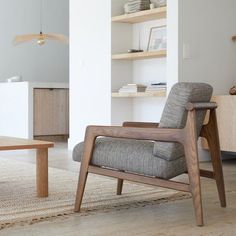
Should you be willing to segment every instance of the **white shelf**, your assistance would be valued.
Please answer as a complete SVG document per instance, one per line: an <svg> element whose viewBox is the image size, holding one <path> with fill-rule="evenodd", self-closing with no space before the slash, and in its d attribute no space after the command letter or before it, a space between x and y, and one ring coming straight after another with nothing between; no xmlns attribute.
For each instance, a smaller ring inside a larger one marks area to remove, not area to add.
<svg viewBox="0 0 236 236"><path fill-rule="evenodd" d="M157 8L149 10L142 11L134 13L117 16L112 17L112 22L121 23L127 23L132 24L137 23L154 20L161 19L165 19L167 14L167 7L159 7L161 8Z"/></svg>
<svg viewBox="0 0 236 236"><path fill-rule="evenodd" d="M146 59L161 58L165 58L167 55L167 51L165 50L158 50L160 51L144 52L132 53L116 54L112 56L112 59L115 60L141 60Z"/></svg>
<svg viewBox="0 0 236 236"><path fill-rule="evenodd" d="M163 91L153 92L147 92L131 93L125 93L113 92L112 95L113 98L131 98L148 97L166 97L166 90L161 90Z"/></svg>

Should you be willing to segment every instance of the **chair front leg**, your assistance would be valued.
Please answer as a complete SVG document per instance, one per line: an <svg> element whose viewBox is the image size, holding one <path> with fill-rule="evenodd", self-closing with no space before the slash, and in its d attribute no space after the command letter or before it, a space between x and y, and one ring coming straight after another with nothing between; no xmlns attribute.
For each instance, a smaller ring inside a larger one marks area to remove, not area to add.
<svg viewBox="0 0 236 236"><path fill-rule="evenodd" d="M84 150L84 154L81 163L80 171L78 184L76 198L75 207L74 211L77 212L79 212L81 207L83 197L86 183L88 174L88 170L90 161L92 156L94 144L96 138L92 135L90 135L87 131L85 137Z"/></svg>
<svg viewBox="0 0 236 236"><path fill-rule="evenodd" d="M196 117L195 110L188 112L188 118L187 123L185 128L184 143L185 154L188 173L190 185L190 188L193 200L194 208L195 210L196 222L198 226L203 226L203 213L202 204L201 193L200 172L199 168L198 151L197 142L196 121Z"/></svg>

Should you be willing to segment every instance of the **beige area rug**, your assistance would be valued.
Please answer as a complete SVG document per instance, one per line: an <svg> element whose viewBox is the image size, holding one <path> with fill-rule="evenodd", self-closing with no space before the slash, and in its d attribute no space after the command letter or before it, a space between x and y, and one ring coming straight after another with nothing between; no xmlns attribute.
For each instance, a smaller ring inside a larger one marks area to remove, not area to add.
<svg viewBox="0 0 236 236"><path fill-rule="evenodd" d="M74 214L73 210L78 177L78 173L71 172L52 168L49 169L49 178L50 196L46 199L40 199L36 197L35 178L35 165L29 163L19 162L8 159L1 159L0 168L0 229L20 223L32 223L43 220L48 220L56 217ZM189 194L182 193L170 190L150 187L125 182L124 187L123 196L116 196L116 180L104 177L93 175L89 175L82 207L82 215L94 214L100 211L105 211L118 210L126 208L136 207L189 198Z"/></svg>

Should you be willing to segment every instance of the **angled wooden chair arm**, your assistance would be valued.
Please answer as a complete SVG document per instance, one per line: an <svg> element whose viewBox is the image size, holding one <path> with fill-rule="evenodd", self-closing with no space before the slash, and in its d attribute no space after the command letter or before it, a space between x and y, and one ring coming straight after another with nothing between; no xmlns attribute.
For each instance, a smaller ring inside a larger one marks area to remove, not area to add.
<svg viewBox="0 0 236 236"><path fill-rule="evenodd" d="M135 127L139 128L137 127L142 128L157 128L159 127L159 123L145 122L124 122L123 125L123 127Z"/></svg>
<svg viewBox="0 0 236 236"><path fill-rule="evenodd" d="M200 103L188 103L186 106L186 110L190 111L197 110L213 110L217 108L217 103L213 102L207 102L203 103L204 102Z"/></svg>
<svg viewBox="0 0 236 236"><path fill-rule="evenodd" d="M137 128L131 127L109 126L88 126L86 132L86 136L93 139L98 137L101 136L105 137L122 138L132 139L143 140L159 141L168 142L182 142L182 136L183 130L181 129L153 128Z"/></svg>

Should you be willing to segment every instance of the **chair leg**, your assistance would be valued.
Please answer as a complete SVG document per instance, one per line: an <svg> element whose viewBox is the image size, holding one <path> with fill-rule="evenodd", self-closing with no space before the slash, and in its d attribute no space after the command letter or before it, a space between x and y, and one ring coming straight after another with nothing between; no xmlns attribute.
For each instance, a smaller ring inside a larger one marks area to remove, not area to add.
<svg viewBox="0 0 236 236"><path fill-rule="evenodd" d="M80 210L83 197L86 183L88 174L89 164L92 157L93 149L96 137L91 133L90 132L88 128L87 128L85 136L84 148L84 152L82 160L80 169L79 180L77 190L75 205L74 211L77 212L81 211Z"/></svg>
<svg viewBox="0 0 236 236"><path fill-rule="evenodd" d="M88 174L88 169L83 169L81 164L79 179L77 190L76 198L75 207L74 211L77 212L81 211L80 210L83 197L86 183Z"/></svg>
<svg viewBox="0 0 236 236"><path fill-rule="evenodd" d="M226 207L226 200L225 189L223 173L222 169L221 158L220 160L219 156L212 156L212 161L213 169L215 174L215 178L218 191L219 199L220 199L221 207Z"/></svg>
<svg viewBox="0 0 236 236"><path fill-rule="evenodd" d="M199 168L198 151L196 133L196 118L194 110L193 112L189 112L189 115L186 128L185 139L185 144L184 144L187 167L190 185L190 190L192 195L195 212L196 222L198 226L203 226L203 215L202 202L201 193L200 172Z"/></svg>
<svg viewBox="0 0 236 236"><path fill-rule="evenodd" d="M117 195L121 195L122 193L123 185L123 181L125 180L121 179L118 179L117 182Z"/></svg>
<svg viewBox="0 0 236 236"><path fill-rule="evenodd" d="M226 201L225 190L224 179L223 174L221 157L220 146L217 124L216 112L212 111L210 115L210 118L208 126L206 127L205 136L208 142L209 147L210 151L213 168L219 197L221 205L221 207L226 207Z"/></svg>
<svg viewBox="0 0 236 236"><path fill-rule="evenodd" d="M202 204L201 193L200 176L198 164L194 161L190 161L190 159L193 159L194 155L196 159L196 155L192 153L192 155L186 154L187 155L188 155L189 159L187 162L189 179L190 183L190 188L193 200L193 201L195 212L196 221L198 226L203 226L203 213Z"/></svg>

